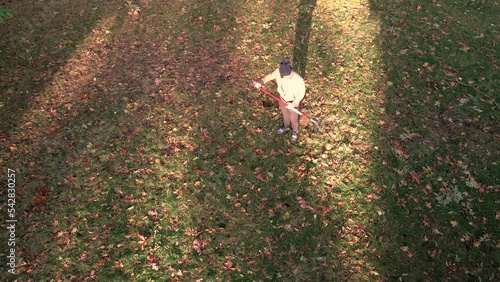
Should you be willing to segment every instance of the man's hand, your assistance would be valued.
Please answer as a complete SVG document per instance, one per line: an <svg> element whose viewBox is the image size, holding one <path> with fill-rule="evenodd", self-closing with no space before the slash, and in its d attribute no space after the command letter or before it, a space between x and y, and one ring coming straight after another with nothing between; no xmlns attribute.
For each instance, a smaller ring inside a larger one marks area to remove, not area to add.
<svg viewBox="0 0 500 282"><path fill-rule="evenodd" d="M286 108L290 110L293 110L295 108L293 104L294 103L287 103L287 107Z"/></svg>
<svg viewBox="0 0 500 282"><path fill-rule="evenodd" d="M260 89L262 86L262 84L258 82L255 82L254 80L253 85L256 89Z"/></svg>

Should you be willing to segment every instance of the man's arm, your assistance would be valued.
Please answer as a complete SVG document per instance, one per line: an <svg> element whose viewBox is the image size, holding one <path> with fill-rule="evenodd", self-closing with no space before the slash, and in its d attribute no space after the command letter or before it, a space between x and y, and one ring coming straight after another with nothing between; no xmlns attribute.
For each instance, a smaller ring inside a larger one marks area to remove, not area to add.
<svg viewBox="0 0 500 282"><path fill-rule="evenodd" d="M253 86L258 89L262 87L262 86L268 82L277 78L279 74L279 69L277 69L271 73L267 75L262 79L260 81L256 82L253 83Z"/></svg>
<svg viewBox="0 0 500 282"><path fill-rule="evenodd" d="M270 81L273 80L277 79L277 78L279 75L279 69L276 69L276 70L269 74L265 76L262 80L262 84L265 84Z"/></svg>

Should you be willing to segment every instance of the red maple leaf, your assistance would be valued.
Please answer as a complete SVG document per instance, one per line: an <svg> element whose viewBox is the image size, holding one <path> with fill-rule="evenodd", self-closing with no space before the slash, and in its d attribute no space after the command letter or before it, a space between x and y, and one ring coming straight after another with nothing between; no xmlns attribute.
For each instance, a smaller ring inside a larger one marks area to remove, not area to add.
<svg viewBox="0 0 500 282"><path fill-rule="evenodd" d="M421 177L422 177L421 173L418 173L414 171L411 171L410 174L410 180L411 182L420 184L421 182Z"/></svg>
<svg viewBox="0 0 500 282"><path fill-rule="evenodd" d="M41 205L45 205L46 197L46 196L41 195L43 196L33 196L33 200L36 204Z"/></svg>

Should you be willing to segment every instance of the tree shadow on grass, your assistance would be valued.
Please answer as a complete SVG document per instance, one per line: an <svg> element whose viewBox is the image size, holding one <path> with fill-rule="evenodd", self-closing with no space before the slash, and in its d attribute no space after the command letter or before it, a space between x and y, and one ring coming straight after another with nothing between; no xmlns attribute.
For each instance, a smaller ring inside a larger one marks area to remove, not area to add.
<svg viewBox="0 0 500 282"><path fill-rule="evenodd" d="M42 224L52 224L44 219L31 221L33 208L38 211L36 205L42 206L54 188L70 175L66 175L67 165L64 161L76 143L71 126L82 127L81 123L67 123L71 106L81 109L83 114L91 114L89 110L79 104L86 102L75 99L65 106L61 102L70 100L71 93L60 93L55 79L64 69L92 33L93 29L99 26L116 12L111 2L91 1L73 3L69 1L44 3L40 1L16 1L5 6L13 11L13 16L1 24L1 67L0 81L1 103L2 165L16 171L16 217L18 221L16 228L16 247L19 271L36 268L35 256L43 256L43 243L52 238L50 232L31 240L30 236L42 228ZM78 69L75 69L70 80L78 76ZM38 250L35 255L29 249L33 247ZM121 9L121 3L115 7ZM3 197L6 190L0 193Z"/></svg>
<svg viewBox="0 0 500 282"><path fill-rule="evenodd" d="M498 219L495 210L499 203L498 190L498 134L490 130L497 126L499 117L495 99L498 78L491 74L499 71L495 58L495 36L499 36L493 27L495 4L488 2L461 2L445 1L441 3L370 1L370 9L379 17L381 24L380 45L383 49L383 58L389 87L385 92L385 125L380 130L381 166L376 168L385 191L381 200L385 203L387 221L371 231L379 236L381 244L377 251L380 255L380 273L384 279L493 281L498 279Z"/></svg>
<svg viewBox="0 0 500 282"><path fill-rule="evenodd" d="M303 77L305 77L307 68L309 43L311 34L311 27L313 15L316 5L316 0L301 0L298 6L299 14L298 12L297 21L295 27L295 39L293 49L293 60L296 68L299 74Z"/></svg>
<svg viewBox="0 0 500 282"><path fill-rule="evenodd" d="M319 200L311 196L310 190L314 186L307 177L309 162L300 158L306 148L292 149L285 138L278 137L264 125L270 123L269 119L255 114L244 99L250 89L246 83L238 81L238 77L246 77L245 71L240 68L245 64L237 59L228 60L233 52L224 34L218 34L217 26L227 23L231 30L231 17L217 15L210 6L198 6L198 9L184 10L188 23L181 23L186 30L177 37L182 43L175 56L170 77L188 78L175 88L177 92L191 109L187 115L192 138L193 154L187 158L187 172L167 186L173 191L165 200L171 205L169 225L163 233L169 246L155 253L164 261L172 261L168 265L174 275L181 275L189 280L204 279L241 280L264 279L268 280L295 279L306 281L313 279L328 279L334 271L342 272L342 266L332 267L332 259L338 252L336 248L336 228L323 228L340 224L332 219L335 212L322 210ZM178 245L172 246L168 241L175 241Z"/></svg>
<svg viewBox="0 0 500 282"><path fill-rule="evenodd" d="M5 20L0 26L1 61L0 88L1 97L0 126L5 139L16 127L23 118L26 110L33 106L33 102L50 83L59 70L78 48L82 41L92 30L98 21L114 13L99 1L71 3L67 2L15 1L6 4L5 8L12 10L13 16Z"/></svg>
<svg viewBox="0 0 500 282"><path fill-rule="evenodd" d="M115 246L124 239L128 219L123 211L124 204L130 203L123 199L131 194L129 189L138 189L137 180L132 177L134 171L142 171L148 162L144 157L144 138L152 126L146 115L151 109L149 94L155 78L150 76L158 65L152 64L149 42L145 44L132 34L124 38L118 37L131 31L125 22L136 21L120 3L113 5L106 6L115 12L95 25L93 31L65 63L60 66L51 83L47 84L36 99L37 107L28 109L31 115L28 123L18 125L19 134L13 138L17 151L10 160L18 173L18 189L16 210L19 215L17 251L20 277L40 280L48 277L66 280L102 277L127 278L119 271L109 268L111 259L121 255L123 249L110 250L104 256L100 249L104 244ZM149 72L144 80L141 71Z"/></svg>

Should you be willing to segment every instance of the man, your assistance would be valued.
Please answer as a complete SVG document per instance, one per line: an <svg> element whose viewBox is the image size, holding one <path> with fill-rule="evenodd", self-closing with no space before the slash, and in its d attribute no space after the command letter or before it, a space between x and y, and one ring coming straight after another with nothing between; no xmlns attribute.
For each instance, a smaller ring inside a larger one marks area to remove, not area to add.
<svg viewBox="0 0 500 282"><path fill-rule="evenodd" d="M278 93L280 94L280 98L287 103L287 106L280 104L279 103L283 117L284 125L277 130L278 134L283 134L289 131L291 126L293 132L291 138L292 141L297 141L299 134L299 121L298 123L299 115L293 109L299 110L299 105L305 94L305 84L302 77L292 69L291 63L289 58L284 58L281 62L279 68L267 75L259 82L254 82L254 87L260 89L262 85L272 80L276 80Z"/></svg>

